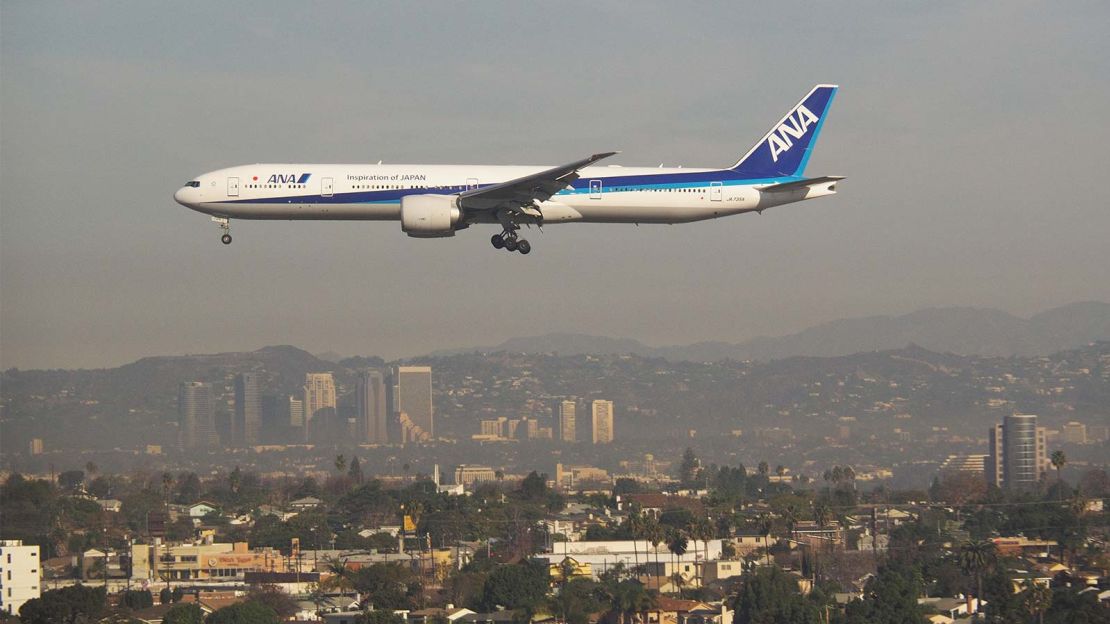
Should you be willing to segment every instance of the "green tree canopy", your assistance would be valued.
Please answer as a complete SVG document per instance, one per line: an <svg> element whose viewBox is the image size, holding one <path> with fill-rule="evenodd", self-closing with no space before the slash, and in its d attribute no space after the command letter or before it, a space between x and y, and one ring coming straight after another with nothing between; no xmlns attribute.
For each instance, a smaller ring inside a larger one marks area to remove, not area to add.
<svg viewBox="0 0 1110 624"><path fill-rule="evenodd" d="M22 622L26 624L74 624L98 620L107 614L106 593L103 587L92 587L81 585L74 586L43 592L40 598L32 599L24 603L19 613Z"/></svg>
<svg viewBox="0 0 1110 624"><path fill-rule="evenodd" d="M818 609L801 595L797 581L775 566L767 566L744 576L740 590L734 600L735 618L736 624L771 624L780 622L796 624L818 624L820 617Z"/></svg>
<svg viewBox="0 0 1110 624"><path fill-rule="evenodd" d="M509 609L530 609L540 604L547 594L549 579L548 568L540 563L527 563L503 565L494 569L487 578L484 585L481 605L484 610L493 610L500 606Z"/></svg>
<svg viewBox="0 0 1110 624"><path fill-rule="evenodd" d="M848 604L846 610L846 624L900 624L923 621L924 610L916 601L921 592L920 585L912 567L899 567L885 566L879 569L878 575L869 580L865 588L863 599L854 601Z"/></svg>

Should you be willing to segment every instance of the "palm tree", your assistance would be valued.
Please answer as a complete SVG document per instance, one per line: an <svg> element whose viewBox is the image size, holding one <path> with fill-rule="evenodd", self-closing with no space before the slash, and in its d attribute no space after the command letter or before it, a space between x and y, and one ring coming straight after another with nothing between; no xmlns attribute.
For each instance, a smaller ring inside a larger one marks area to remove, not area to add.
<svg viewBox="0 0 1110 624"><path fill-rule="evenodd" d="M831 509L827 502L822 501L814 502L814 519L820 529L822 529L827 525L830 518Z"/></svg>
<svg viewBox="0 0 1110 624"><path fill-rule="evenodd" d="M765 557L769 565L769 553L768 536L770 535L773 525L773 519L767 514L761 514L758 520L758 528L759 534L763 537L765 546Z"/></svg>
<svg viewBox="0 0 1110 624"><path fill-rule="evenodd" d="M801 516L801 510L794 504L792 503L785 506L783 510L783 517L786 523L789 535L791 539L794 539L795 528L797 523Z"/></svg>
<svg viewBox="0 0 1110 624"><path fill-rule="evenodd" d="M639 505L633 507L626 521L633 543L634 561L633 574L636 574L635 570L639 567L638 546L638 541L643 529L643 518L640 512Z"/></svg>
<svg viewBox="0 0 1110 624"><path fill-rule="evenodd" d="M1065 453L1060 450L1055 450L1050 457L1050 462L1057 471L1057 481L1061 481L1061 471L1063 466L1068 462Z"/></svg>
<svg viewBox="0 0 1110 624"><path fill-rule="evenodd" d="M1031 580L1027 580L1024 586L1022 601L1024 607L1030 614L1038 617L1038 621L1043 624L1043 617L1046 610L1051 606L1052 600L1052 591L1049 587L1035 583Z"/></svg>
<svg viewBox="0 0 1110 624"><path fill-rule="evenodd" d="M628 579L617 584L613 589L611 596L611 609L619 615L619 621L623 624L631 624L633 620L633 614L642 613L655 606L655 601L640 582L634 579Z"/></svg>
<svg viewBox="0 0 1110 624"><path fill-rule="evenodd" d="M323 584L324 588L330 590L336 590L342 594L351 591L354 587L352 571L348 568L346 559L341 559L334 557L325 561L326 567L325 572L329 574L328 578Z"/></svg>
<svg viewBox="0 0 1110 624"><path fill-rule="evenodd" d="M168 506L173 483L173 478L172 474L168 472L164 472L162 476L162 484L165 502Z"/></svg>
<svg viewBox="0 0 1110 624"><path fill-rule="evenodd" d="M981 604L983 597L982 588L982 573L994 567L997 561L997 546L989 540L972 541L968 540L961 545L958 552L958 558L960 565L964 572L973 575L976 580L977 598Z"/></svg>
<svg viewBox="0 0 1110 624"><path fill-rule="evenodd" d="M666 534L662 526L655 517L649 517L645 526L645 538L651 542L653 554L655 555L655 570L653 575L657 580L660 575L658 574L659 560L658 546L666 540ZM658 579L656 585L656 590L660 589Z"/></svg>
<svg viewBox="0 0 1110 624"><path fill-rule="evenodd" d="M672 527L667 534L667 542L668 548L672 555L672 563L677 571L676 558L679 558L687 552L688 540L685 534L681 531Z"/></svg>

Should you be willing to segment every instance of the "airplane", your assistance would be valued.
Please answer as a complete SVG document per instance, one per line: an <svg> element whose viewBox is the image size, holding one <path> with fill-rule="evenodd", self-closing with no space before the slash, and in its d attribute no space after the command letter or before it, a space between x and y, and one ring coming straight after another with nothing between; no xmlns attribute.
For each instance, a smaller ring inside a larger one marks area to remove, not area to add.
<svg viewBox="0 0 1110 624"><path fill-rule="evenodd" d="M729 168L633 167L595 165L618 152L602 152L557 167L363 164L255 164L225 168L200 175L175 192L174 200L190 209L207 214L223 229L222 243L231 244L230 219L400 221L402 231L415 239L449 237L473 224L499 224L503 231L490 237L493 247L528 255L532 245L518 234L521 226L580 223L675 224L752 212L762 213L767 208L834 194L842 176L804 177L804 172L838 87L824 84L815 86L741 158Z"/></svg>

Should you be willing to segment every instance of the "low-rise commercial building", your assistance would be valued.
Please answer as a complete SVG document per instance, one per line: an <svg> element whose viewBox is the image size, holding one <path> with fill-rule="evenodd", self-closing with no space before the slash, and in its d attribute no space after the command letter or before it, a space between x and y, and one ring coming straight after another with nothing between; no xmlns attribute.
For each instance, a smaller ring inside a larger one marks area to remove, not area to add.
<svg viewBox="0 0 1110 624"><path fill-rule="evenodd" d="M0 540L0 611L16 616L23 604L32 599L39 598L41 593L40 584L41 571L40 550L38 545L23 545L22 540Z"/></svg>

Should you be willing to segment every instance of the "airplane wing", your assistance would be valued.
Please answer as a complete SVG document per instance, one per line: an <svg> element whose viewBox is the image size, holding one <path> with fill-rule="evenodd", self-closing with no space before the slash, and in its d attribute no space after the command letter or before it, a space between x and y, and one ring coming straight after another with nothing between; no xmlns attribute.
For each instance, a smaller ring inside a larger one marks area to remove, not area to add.
<svg viewBox="0 0 1110 624"><path fill-rule="evenodd" d="M579 178L579 170L593 163L613 155L619 152L607 152L598 154L557 167L483 188L466 191L460 194L459 205L465 210L488 211L503 207L516 208L527 207L547 200Z"/></svg>
<svg viewBox="0 0 1110 624"><path fill-rule="evenodd" d="M769 186L760 188L760 192L772 193L792 191L804 189L819 184L838 181L844 179L844 176L823 176L819 177L798 180Z"/></svg>

